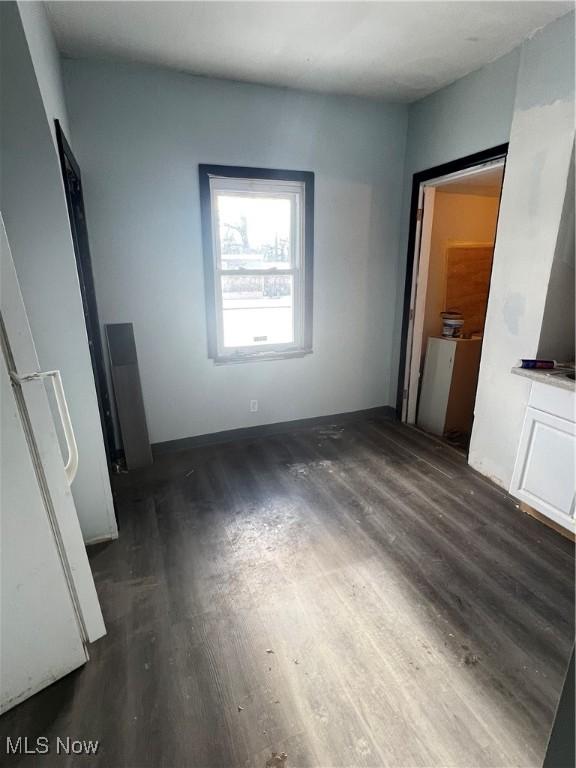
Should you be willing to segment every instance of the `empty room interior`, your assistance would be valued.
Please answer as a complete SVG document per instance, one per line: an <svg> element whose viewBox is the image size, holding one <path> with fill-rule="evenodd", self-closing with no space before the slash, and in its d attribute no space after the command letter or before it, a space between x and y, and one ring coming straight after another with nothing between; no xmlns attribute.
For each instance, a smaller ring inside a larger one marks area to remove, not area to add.
<svg viewBox="0 0 576 768"><path fill-rule="evenodd" d="M574 2L240 2L118 2L0 2L0 339L2 351L0 575L0 754L3 765L126 768L561 768L574 765L574 563L576 460L574 139L575 19Z"/></svg>

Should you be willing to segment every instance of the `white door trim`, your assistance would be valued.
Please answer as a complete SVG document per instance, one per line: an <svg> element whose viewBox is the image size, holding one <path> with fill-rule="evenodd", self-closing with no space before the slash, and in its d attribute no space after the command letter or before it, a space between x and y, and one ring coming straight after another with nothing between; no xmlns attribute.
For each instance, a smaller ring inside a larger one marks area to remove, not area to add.
<svg viewBox="0 0 576 768"><path fill-rule="evenodd" d="M409 314L405 363L404 368L404 373L402 397L402 411L401 416L404 423L407 419L408 397L408 392L410 376L410 368L412 356L412 343L414 335L413 331L414 323L414 309L416 293L416 285L418 274L417 268L420 248L424 193L423 185L420 185L418 193L417 217L415 227L415 241L413 259L412 281L411 286Z"/></svg>
<svg viewBox="0 0 576 768"><path fill-rule="evenodd" d="M453 182L464 178L468 178L484 172L489 169L500 167L505 165L505 157L501 157L496 159L458 171L428 180L422 183L426 186L438 186Z"/></svg>
<svg viewBox="0 0 576 768"><path fill-rule="evenodd" d="M423 184L422 189L423 209L421 225L420 240L417 254L415 251L415 277L413 281L413 312L412 335L410 347L410 361L408 373L407 392L406 422L413 425L416 421L416 416L420 374L420 364L422 351L423 335L431 244L435 197L436 191L434 187Z"/></svg>

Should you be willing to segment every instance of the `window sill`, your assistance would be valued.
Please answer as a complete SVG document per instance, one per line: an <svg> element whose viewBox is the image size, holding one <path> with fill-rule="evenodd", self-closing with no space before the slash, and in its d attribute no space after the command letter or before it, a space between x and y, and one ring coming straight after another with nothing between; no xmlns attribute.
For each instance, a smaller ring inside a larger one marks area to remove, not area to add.
<svg viewBox="0 0 576 768"><path fill-rule="evenodd" d="M290 350L274 352L269 351L260 353L250 353L226 356L216 356L212 358L215 365L238 364L265 361L278 360L294 358L300 358L312 354L313 349L297 349L295 350Z"/></svg>

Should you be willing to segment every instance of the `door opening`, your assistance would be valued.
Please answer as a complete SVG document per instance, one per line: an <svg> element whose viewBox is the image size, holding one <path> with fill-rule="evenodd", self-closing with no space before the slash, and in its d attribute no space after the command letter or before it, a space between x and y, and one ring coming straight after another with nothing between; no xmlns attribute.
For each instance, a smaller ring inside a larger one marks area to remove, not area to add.
<svg viewBox="0 0 576 768"><path fill-rule="evenodd" d="M96 300L82 188L80 169L60 125L59 121L55 119L57 141L76 261L89 347L107 459L110 468L118 457L115 439L110 397L104 363L100 325Z"/></svg>
<svg viewBox="0 0 576 768"><path fill-rule="evenodd" d="M405 296L402 355L399 383L398 411L402 420L449 441L456 447L467 451L473 424L475 398L492 268L492 264L507 145L415 175L413 189L411 226Z"/></svg>

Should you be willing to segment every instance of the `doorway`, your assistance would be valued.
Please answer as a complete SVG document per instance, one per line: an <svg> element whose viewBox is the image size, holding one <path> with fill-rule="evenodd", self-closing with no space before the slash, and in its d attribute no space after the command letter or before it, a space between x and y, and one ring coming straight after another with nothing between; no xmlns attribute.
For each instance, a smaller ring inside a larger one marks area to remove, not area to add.
<svg viewBox="0 0 576 768"><path fill-rule="evenodd" d="M59 121L55 120L57 142L76 261L91 360L106 452L109 469L118 458L115 439L110 397L104 364L103 351L89 245L86 219L83 196L80 169L62 129Z"/></svg>
<svg viewBox="0 0 576 768"><path fill-rule="evenodd" d="M493 256L507 146L501 147L414 176L413 202L406 288L403 336L403 359L400 373L398 410L402 420L449 442L467 453L474 417L474 408L490 283Z"/></svg>

